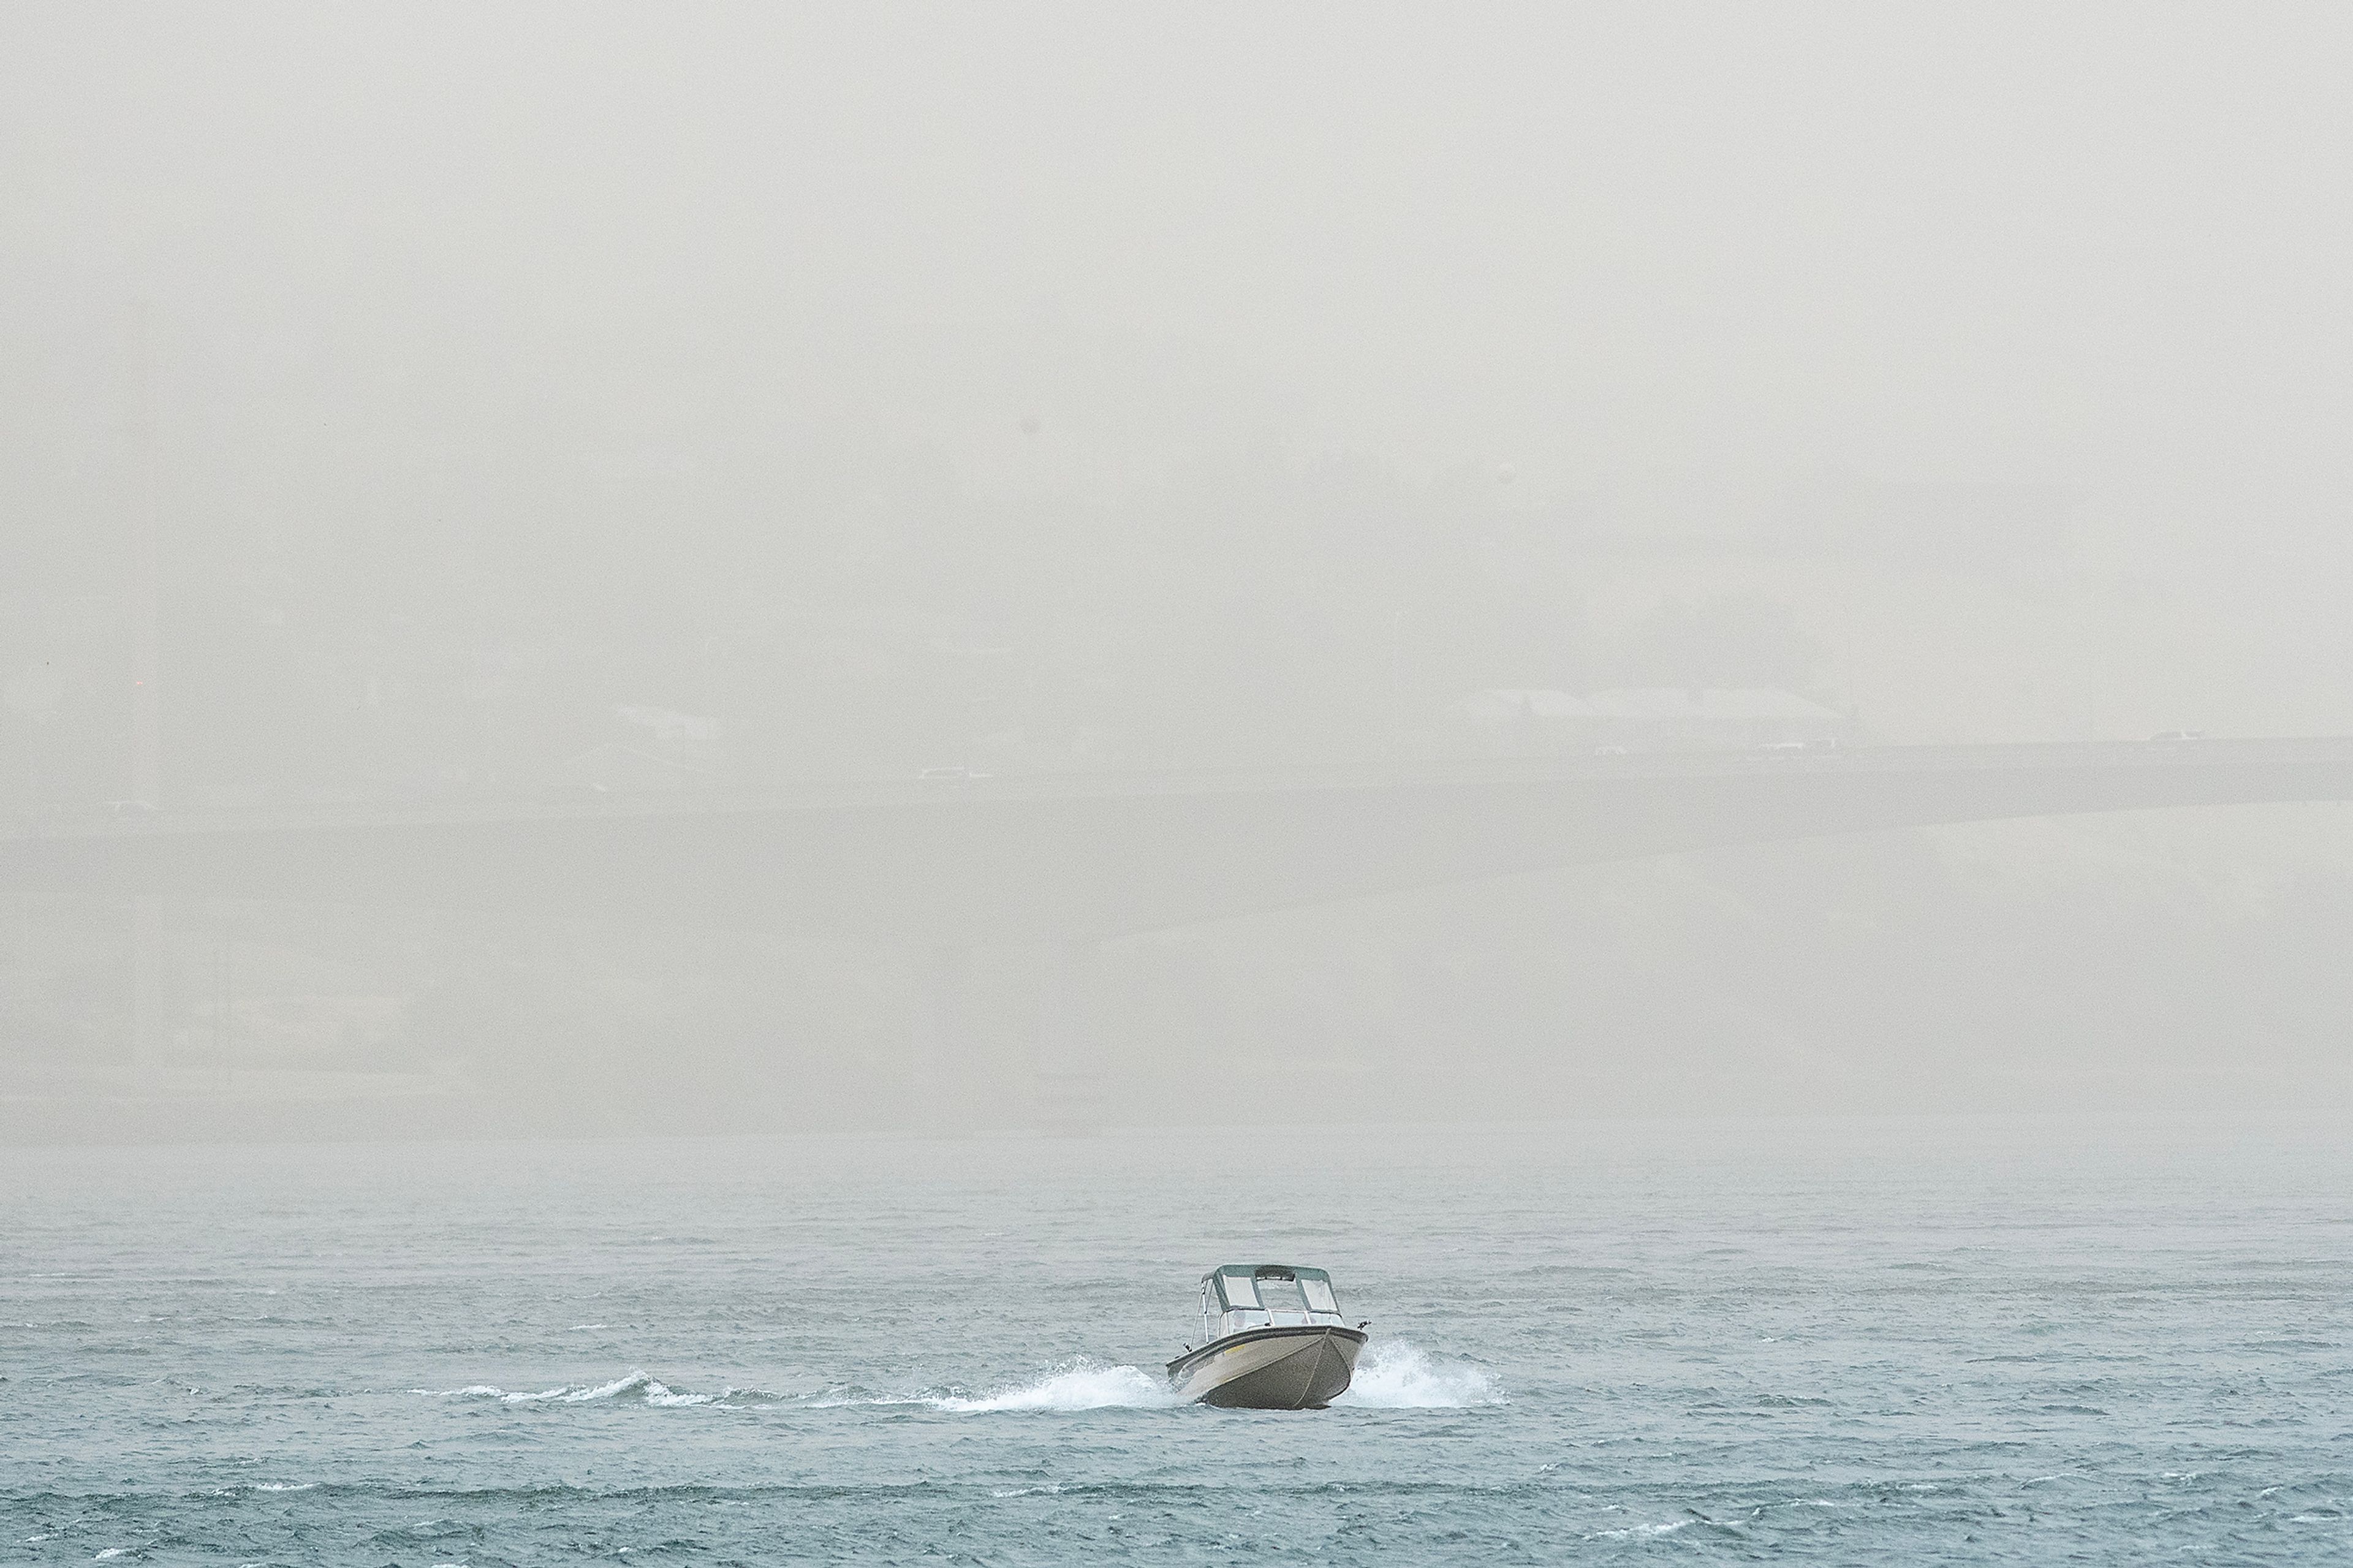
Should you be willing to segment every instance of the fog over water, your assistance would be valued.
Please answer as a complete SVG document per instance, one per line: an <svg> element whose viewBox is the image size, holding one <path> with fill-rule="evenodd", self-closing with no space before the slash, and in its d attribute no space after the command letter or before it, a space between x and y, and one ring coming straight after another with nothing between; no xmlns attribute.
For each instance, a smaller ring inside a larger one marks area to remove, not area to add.
<svg viewBox="0 0 2353 1568"><path fill-rule="evenodd" d="M2313 1520L2341 1518L2327 1205L2353 1089L2353 12L2325 5L986 6L58 5L0 10L0 1190L36 1248L0 1244L0 1392L39 1474L0 1468L0 1548L326 1561L509 1562L570 1549L535 1487L582 1488L596 1545L701 1557L789 1550L760 1467L783 1450L839 1554L920 1555L972 1509L1100 1484L1105 1510L1168 1506L1150 1545L1031 1500L991 1514L985 1561L1209 1553L1247 1508L1294 1509L1259 1545L1377 1560L1692 1545L1918 1554L1999 1515L2044 1470L2086 1477L2071 1546L2112 1554L2161 1506L2181 1547L2296 1558L2316 1526L2221 1535L2194 1521L2284 1485ZM1162 1387L1202 1268L1292 1252L1410 1326L1262 1498ZM1761 1489L1767 1406L1723 1416L1694 1300L1802 1299L1831 1346L1759 1382L1852 1503L1918 1500L1848 1445L1873 1420L1973 1476L1950 1511L1786 1540L1677 1522L1811 1502ZM1444 1488L1578 1435L1597 1409L1610 1443L1678 1445L1720 1418L1727 1493L1683 1469L1546 1458L1495 1507ZM757 1512L746 1532L624 1518L674 1430L699 1434L660 1481ZM489 1501L427 1505L449 1475L352 1458L395 1436L488 1474ZM191 1322L273 1268L305 1273L311 1312ZM1347 1490L1459 1439L1439 1491L1366 1505ZM658 1333L561 1340L624 1275ZM200 1454L153 1402L185 1372L223 1424ZM1949 1270L1962 1330L1881 1273ZM109 1481L58 1421L153 1463ZM2249 1388L2295 1389L2301 1425L2216 1456L2277 1413ZM1873 1312L1908 1346L1841 1384ZM1031 1331L1040 1296L1102 1319L1060 1338ZM2179 1374L2073 1394L2126 1357ZM2158 1497L2170 1470L2227 1476L2211 1497ZM2023 1394L1971 1356L2059 1369ZM1060 1473L1105 1431L1119 1452L1103 1474ZM1169 1503L1171 1475L1234 1490Z"/></svg>
<svg viewBox="0 0 2353 1568"><path fill-rule="evenodd" d="M2347 546L2347 21L2331 7L1703 7L1216 10L1176 21L1072 9L222 8L30 6L5 17L0 469L0 809L44 823L138 799L181 810L754 791L959 769L1003 779L1754 744L1791 732L1868 744L2353 732ZM1335 1064L1319 1081L1351 1115L2255 1105L2295 1080L2339 1097L2353 840L2334 806L1994 823L1704 854L1130 937L1102 952L1099 1111L1117 1121L1245 1113L1187 1097L1194 1067L1229 1050ZM476 1107L660 1100L742 1127L902 1124L908 959L799 937L180 899L164 904L148 1024L131 1019L116 905L25 903L0 980L0 1042L14 1085L71 1094L136 1026L153 1058L348 1089L357 1074L423 1075ZM981 950L963 1008L976 1123L1030 1122L1023 1040L1037 1032L1036 954ZM1531 719L1525 693L1558 693L1603 717Z"/></svg>

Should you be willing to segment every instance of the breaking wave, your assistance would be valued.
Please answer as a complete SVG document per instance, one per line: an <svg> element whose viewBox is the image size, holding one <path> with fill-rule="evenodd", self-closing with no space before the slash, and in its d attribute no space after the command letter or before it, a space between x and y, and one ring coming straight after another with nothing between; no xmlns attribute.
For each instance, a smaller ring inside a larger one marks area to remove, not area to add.
<svg viewBox="0 0 2353 1568"><path fill-rule="evenodd" d="M1468 1363L1435 1358L1409 1342L1391 1340L1369 1343L1348 1390L1335 1399L1335 1406L1382 1408L1446 1408L1502 1404L1505 1401L1484 1369Z"/></svg>
<svg viewBox="0 0 2353 1568"><path fill-rule="evenodd" d="M644 1405L659 1407L711 1405L733 1410L749 1403L772 1403L778 1397L765 1390L728 1387L717 1394L679 1393L641 1371L634 1371L624 1377L597 1384L564 1385L538 1391L510 1391L486 1384L448 1390L410 1390L415 1394L442 1398L496 1402L512 1405L589 1403L638 1395Z"/></svg>
<svg viewBox="0 0 2353 1568"><path fill-rule="evenodd" d="M1639 1524L1619 1529L1592 1532L1586 1535L1586 1540L1621 1540L1670 1535L1688 1527L1694 1521L1687 1519L1671 1521Z"/></svg>

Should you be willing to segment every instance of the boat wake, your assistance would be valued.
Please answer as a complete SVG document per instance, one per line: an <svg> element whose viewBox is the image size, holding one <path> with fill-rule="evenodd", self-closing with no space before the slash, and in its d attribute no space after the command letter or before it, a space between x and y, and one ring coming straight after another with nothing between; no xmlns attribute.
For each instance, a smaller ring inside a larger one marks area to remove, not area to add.
<svg viewBox="0 0 2353 1568"><path fill-rule="evenodd" d="M1131 1365L1116 1365L1081 1357L1029 1380L1008 1384L985 1394L928 1395L911 1400L872 1400L876 1404L916 1403L955 1414L1009 1411L1082 1411L1114 1408L1170 1408L1183 1404L1159 1374ZM1434 1356L1406 1341L1384 1341L1369 1345L1348 1389L1334 1401L1335 1407L1396 1409L1460 1408L1504 1403L1486 1370L1474 1364Z"/></svg>
<svg viewBox="0 0 2353 1568"><path fill-rule="evenodd" d="M1082 1411L1112 1408L1154 1408L1172 1406L1179 1403L1163 1378L1132 1365L1114 1365L1082 1358L1027 1382L1013 1384L983 1394L970 1396L952 1394L926 1398L921 1402L949 1413L983 1413L1003 1411Z"/></svg>
<svg viewBox="0 0 2353 1568"><path fill-rule="evenodd" d="M640 1370L606 1383L567 1384L539 1390L512 1391L491 1384L409 1392L442 1399L519 1406L543 1406L626 1402L660 1408L703 1407L730 1412L758 1406L772 1408L920 1407L953 1415L1174 1408L1183 1404L1155 1371L1080 1357L1029 1376L975 1391L957 1387L895 1395L854 1389L796 1395L730 1386L715 1394L676 1391ZM1503 1403L1485 1371L1470 1363L1437 1358L1407 1342L1383 1341L1369 1346L1349 1389L1334 1402L1336 1407L1405 1409L1461 1407Z"/></svg>
<svg viewBox="0 0 2353 1568"><path fill-rule="evenodd" d="M678 1393L641 1371L634 1371L625 1376L599 1384L570 1384L537 1391L508 1391L493 1385L477 1384L452 1390L414 1389L410 1393L445 1399L493 1402L512 1405L590 1403L635 1397L649 1406L669 1407L708 1405L734 1409L746 1403L772 1403L778 1397L765 1391L728 1387L716 1394Z"/></svg>

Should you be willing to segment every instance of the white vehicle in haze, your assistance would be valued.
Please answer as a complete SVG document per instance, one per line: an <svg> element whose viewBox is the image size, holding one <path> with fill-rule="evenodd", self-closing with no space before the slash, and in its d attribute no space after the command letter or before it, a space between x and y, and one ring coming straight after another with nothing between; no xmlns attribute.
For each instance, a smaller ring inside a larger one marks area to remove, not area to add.
<svg viewBox="0 0 2353 1568"><path fill-rule="evenodd" d="M1208 1342L1167 1364L1170 1385L1180 1397L1217 1406L1259 1409L1321 1409L1349 1385L1369 1322L1346 1326L1327 1272L1318 1268L1276 1264L1223 1265L1202 1277L1201 1309Z"/></svg>

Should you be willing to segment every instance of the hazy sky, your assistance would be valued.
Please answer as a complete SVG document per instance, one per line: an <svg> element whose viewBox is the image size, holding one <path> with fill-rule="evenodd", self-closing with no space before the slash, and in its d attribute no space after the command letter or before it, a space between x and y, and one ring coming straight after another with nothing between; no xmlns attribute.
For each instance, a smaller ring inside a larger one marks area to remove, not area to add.
<svg viewBox="0 0 2353 1568"><path fill-rule="evenodd" d="M11 329L74 328L146 296L203 340L202 374L248 391L332 374L355 400L600 401L615 376L694 384L628 434L658 447L681 417L892 422L901 440L938 442L977 474L1013 460L1025 413L1062 434L1071 463L1113 463L1237 434L1582 477L1651 468L2058 481L2158 502L2192 530L2236 524L2241 497L2283 525L2333 523L2347 462L2349 66L2353 16L2338 5L1189 6L1181 18L1097 6L11 6L0 23L0 257Z"/></svg>
<svg viewBox="0 0 2353 1568"><path fill-rule="evenodd" d="M1820 572L1770 589L1793 598L1890 735L1989 738L2094 731L2105 679L2112 729L2353 729L2353 637L2337 608L2353 400L2351 14L2339 5L1189 7L1181 17L1095 6L9 6L0 25L0 321L8 491L27 517L103 508L138 302L148 304L167 519L227 556L265 520L335 542L470 516L470 573L491 584L555 551L613 578L648 574L625 549L605 563L586 536L695 535L720 560L813 511L1018 505L1041 495L1131 504L1176 468L1247 450L1366 459L1401 474L1508 474L1537 511L1566 498L1669 531L1854 485L2019 485L2056 500L2070 534L2065 582L2024 584L2014 604ZM1683 585L1641 574L1583 591L1641 605ZM396 542L349 557L346 574L408 570ZM1992 673L1964 691L1937 661ZM2078 642L2122 651L2103 676Z"/></svg>
<svg viewBox="0 0 2353 1568"><path fill-rule="evenodd" d="M1425 6L109 5L11 4L0 18L0 796L68 809L124 794L125 554L141 470L122 429L148 364L165 560L166 763L223 795L542 784L629 711L711 716L748 777L954 763L1029 690L1059 727L1043 766L1094 765L1079 731L1120 709L1188 733L1127 760L1200 762L1234 706L1259 701L1261 736L1355 700L1381 742L1465 685L1641 681L1623 650L1721 600L1787 667L1705 679L1802 688L1895 740L2143 736L2155 729L2353 731L2347 497L2353 476L2353 10L2340 5L1674 5ZM1698 947L1785 926L1784 881L1887 863L1890 885L1940 887L1909 840L1688 872L1736 893L1664 900L1656 936L1595 969L1630 1019ZM2311 816L2210 819L2183 864L2252 867L2296 931ZM1943 935L1957 990L2067 923L2022 879ZM1526 974L1495 992L1597 1016L1559 987L1561 958L1618 931L1583 893L1532 924ZM2051 548L1940 554L1939 520L1992 496L2064 521ZM1812 507L1862 518L1854 552L1751 550L1740 530ZM1820 942L1750 960L1821 977L1806 999L1915 962ZM2211 1002L2270 972L2228 952L2178 983ZM2163 965L2158 918L2125 899L2115 951ZM2337 948L2267 990L2327 1012ZM2025 827L1988 855L2012 879L2054 853ZM1895 902L1818 888L1826 930ZM1358 994L1302 957L1303 985Z"/></svg>

